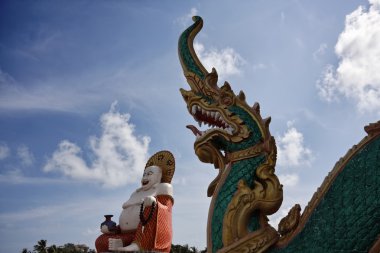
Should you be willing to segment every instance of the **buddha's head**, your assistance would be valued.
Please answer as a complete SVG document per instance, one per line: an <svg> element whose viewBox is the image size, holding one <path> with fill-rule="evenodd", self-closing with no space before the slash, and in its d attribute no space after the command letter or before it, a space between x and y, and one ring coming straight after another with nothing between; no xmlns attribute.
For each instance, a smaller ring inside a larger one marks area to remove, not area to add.
<svg viewBox="0 0 380 253"><path fill-rule="evenodd" d="M141 181L142 187L141 187L144 191L148 190L153 186L161 182L162 175L162 171L160 167L154 165L145 168L143 176Z"/></svg>

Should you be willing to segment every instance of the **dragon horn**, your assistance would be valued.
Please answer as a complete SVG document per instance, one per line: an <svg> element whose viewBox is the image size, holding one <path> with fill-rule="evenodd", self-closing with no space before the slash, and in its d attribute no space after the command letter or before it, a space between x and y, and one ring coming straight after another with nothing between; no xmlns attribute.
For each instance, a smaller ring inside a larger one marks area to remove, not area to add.
<svg viewBox="0 0 380 253"><path fill-rule="evenodd" d="M179 57L184 73L191 72L197 75L201 79L205 79L208 73L204 66L201 63L194 50L193 43L195 37L202 28L203 26L203 22L202 18L198 16L194 16L193 19L194 23L184 31L181 35L179 39L178 45L178 49Z"/></svg>

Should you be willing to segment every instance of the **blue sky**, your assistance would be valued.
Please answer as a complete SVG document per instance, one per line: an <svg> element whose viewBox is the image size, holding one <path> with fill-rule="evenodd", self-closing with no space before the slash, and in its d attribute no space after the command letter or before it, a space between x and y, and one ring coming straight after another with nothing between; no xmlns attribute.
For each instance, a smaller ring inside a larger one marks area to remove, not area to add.
<svg viewBox="0 0 380 253"><path fill-rule="evenodd" d="M139 179L147 158L158 150L171 150L176 158L176 173L174 177L175 203L173 216L174 230L173 243L188 244L203 249L206 244L206 220L210 200L206 196L207 187L216 174L212 166L199 162L193 152L194 135L184 126L193 123L179 92L180 88L188 89L177 57L177 43L180 33L190 24L192 15L201 15L205 25L196 40L196 49L206 68L217 67L221 84L227 79L236 93L244 89L248 103L260 102L262 115L273 117L270 129L279 149L277 172L284 185L284 201L282 209L270 219L274 225L295 202L304 206L338 159L365 136L363 126L379 120L380 98L380 2L376 0L271 1L188 1L181 3L170 1L0 1L0 252L19 252L25 247L30 249L39 239L47 239L49 244L84 243L93 248L104 214L113 213L116 221L122 204L139 184Z"/></svg>

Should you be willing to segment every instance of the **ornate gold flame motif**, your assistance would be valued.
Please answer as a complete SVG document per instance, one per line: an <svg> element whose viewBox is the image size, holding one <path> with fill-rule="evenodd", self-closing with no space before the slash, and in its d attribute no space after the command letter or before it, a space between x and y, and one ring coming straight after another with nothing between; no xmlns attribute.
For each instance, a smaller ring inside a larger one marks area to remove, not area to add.
<svg viewBox="0 0 380 253"><path fill-rule="evenodd" d="M225 82L222 86L218 86L218 75L214 67L210 74L202 65L193 48L194 38L203 26L203 20L199 17L193 17L194 23L180 35L178 46L178 52L184 74L191 90L180 89L181 93L186 103L188 112L200 126L205 125L209 127L206 131L191 125L187 126L195 135L194 150L200 161L213 164L219 172L216 178L210 183L207 194L211 198L207 228L207 253L245 253L265 252L282 253L309 252L310 241L314 252L335 252L350 244L353 249L371 253L380 252L380 228L376 217L380 217L380 203L376 194L380 192L380 122L368 125L365 129L368 134L360 143L352 148L337 164L314 195L301 216L301 206L296 204L280 222L278 231L269 225L267 216L276 213L282 204L283 196L282 186L275 173L277 151L275 141L269 130L270 118L262 119L258 102L252 107L247 104L244 92L235 95L229 83ZM348 230L352 236L345 242ZM345 210L338 205L344 204Z"/></svg>

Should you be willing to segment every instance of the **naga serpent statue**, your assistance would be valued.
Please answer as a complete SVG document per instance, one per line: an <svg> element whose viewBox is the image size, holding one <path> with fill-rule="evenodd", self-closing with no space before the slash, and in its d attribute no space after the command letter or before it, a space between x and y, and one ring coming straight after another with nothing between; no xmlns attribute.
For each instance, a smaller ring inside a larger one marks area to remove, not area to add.
<svg viewBox="0 0 380 253"><path fill-rule="evenodd" d="M217 83L218 75L214 68L209 74L196 55L193 46L194 39L204 24L200 17L194 16L194 23L183 32L179 38L178 53L185 77L191 89L187 90L181 89L181 93L187 105L188 111L199 125L205 124L211 127L204 132L193 126L187 126L196 136L194 150L200 161L213 164L219 171L218 176L209 185L207 195L212 198L210 206L207 228L207 253L258 252L361 252L380 253L380 121L364 128L368 135L339 160L315 194L301 215L301 208L297 203L281 221L277 230L269 224L267 216L276 213L282 204L283 196L282 186L275 174L276 154L276 146L275 141L269 130L270 118L261 118L259 103L249 107L242 91L236 96L227 82L219 87Z"/></svg>

